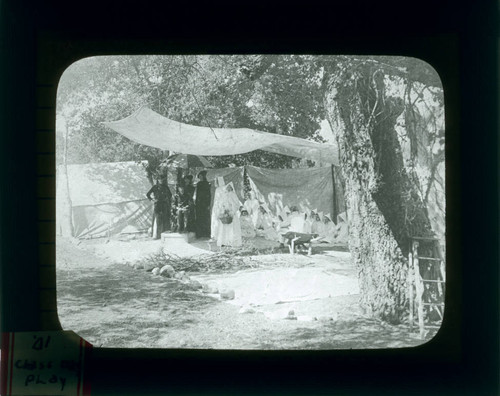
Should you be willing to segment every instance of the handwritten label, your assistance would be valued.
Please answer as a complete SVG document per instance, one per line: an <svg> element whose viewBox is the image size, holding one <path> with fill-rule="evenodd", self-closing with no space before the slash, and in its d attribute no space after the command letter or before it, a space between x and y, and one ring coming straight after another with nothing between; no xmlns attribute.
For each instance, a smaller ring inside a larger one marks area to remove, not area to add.
<svg viewBox="0 0 500 396"><path fill-rule="evenodd" d="M87 342L71 331L49 331L51 332L21 333L3 333L2 338L0 369L0 390L2 395L12 396L17 395L41 395L80 396L90 395L89 380L84 378L84 365L92 346Z"/></svg>

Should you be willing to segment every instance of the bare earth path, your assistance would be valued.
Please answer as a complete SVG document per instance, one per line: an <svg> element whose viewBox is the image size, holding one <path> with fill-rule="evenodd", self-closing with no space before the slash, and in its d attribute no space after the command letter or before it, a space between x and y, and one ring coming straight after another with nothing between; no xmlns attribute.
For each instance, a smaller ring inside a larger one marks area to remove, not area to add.
<svg viewBox="0 0 500 396"><path fill-rule="evenodd" d="M357 294L324 296L300 301L278 301L277 297L263 300L255 306L252 313L239 313L243 301L225 302L198 291L189 290L180 282L152 274L143 270L135 270L124 263L125 255L116 261L98 255L83 243L79 246L65 240L57 240L57 274L58 312L63 329L74 331L91 343L99 347L138 348L269 349L334 349L404 347L420 345L422 341L408 331L407 326L391 326L377 320L365 317L359 307ZM195 274L192 278L234 286L247 276L257 280L260 272L266 280L284 269L282 258L277 257L278 264L268 263L262 268L230 274ZM338 278L348 282L356 274L340 260L322 255L311 259L301 256L287 265L298 271L310 270L311 261L306 269L300 260L314 260L316 265L322 266L321 260L327 260ZM152 241L127 241L130 252L152 253L159 247ZM299 320L283 319L291 309ZM274 295L287 296L287 290L282 288ZM115 243L119 249L123 249L122 243ZM245 293L240 284L240 297ZM113 249L111 240L108 254Z"/></svg>

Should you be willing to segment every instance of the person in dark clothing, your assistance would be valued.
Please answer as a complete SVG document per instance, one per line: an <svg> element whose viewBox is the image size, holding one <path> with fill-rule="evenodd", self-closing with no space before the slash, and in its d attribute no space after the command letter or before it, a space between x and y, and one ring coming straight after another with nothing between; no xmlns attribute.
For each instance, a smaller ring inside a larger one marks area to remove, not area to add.
<svg viewBox="0 0 500 396"><path fill-rule="evenodd" d="M186 175L184 178L184 191L186 195L192 198L194 197L195 189L195 188L193 184L193 176L191 175Z"/></svg>
<svg viewBox="0 0 500 396"><path fill-rule="evenodd" d="M159 179L155 185L146 193L146 197L154 202L151 237L155 239L161 239L161 233L170 229L170 215L172 198L171 193L164 179Z"/></svg>
<svg viewBox="0 0 500 396"><path fill-rule="evenodd" d="M190 232L194 231L194 204L192 194L186 193L186 189L183 185L178 185L177 190L174 199L173 210L177 218L177 232Z"/></svg>
<svg viewBox="0 0 500 396"><path fill-rule="evenodd" d="M188 203L188 209L186 213L185 224L185 231L190 232L195 232L196 228L195 217L195 207L194 198L195 188L193 184L193 175L187 175L184 179L184 194L186 195L185 199Z"/></svg>
<svg viewBox="0 0 500 396"><path fill-rule="evenodd" d="M210 212L211 194L211 188L209 183L206 178L207 171L201 171L198 175L199 180L196 186L195 214L196 216L196 238L210 238L211 234L211 216Z"/></svg>

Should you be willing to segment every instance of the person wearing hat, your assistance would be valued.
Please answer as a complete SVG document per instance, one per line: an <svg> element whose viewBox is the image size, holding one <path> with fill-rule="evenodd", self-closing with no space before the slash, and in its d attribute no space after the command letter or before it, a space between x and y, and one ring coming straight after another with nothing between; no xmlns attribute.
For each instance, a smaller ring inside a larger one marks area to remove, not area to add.
<svg viewBox="0 0 500 396"><path fill-rule="evenodd" d="M210 214L211 192L210 182L208 182L206 176L208 171L204 170L198 173L198 178L199 180L196 185L195 200L195 208L196 238L210 238L211 230L211 218Z"/></svg>

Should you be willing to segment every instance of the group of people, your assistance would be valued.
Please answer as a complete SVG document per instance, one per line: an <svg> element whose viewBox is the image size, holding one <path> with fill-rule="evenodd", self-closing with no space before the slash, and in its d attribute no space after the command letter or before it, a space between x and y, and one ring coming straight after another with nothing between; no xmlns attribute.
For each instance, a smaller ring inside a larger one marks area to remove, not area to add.
<svg viewBox="0 0 500 396"><path fill-rule="evenodd" d="M259 202L255 197L254 193L251 191L241 210L242 219L242 232L245 237L251 238L256 236L260 236L272 241L284 242L283 235L291 231L296 233L317 235L318 240L330 243L337 242L342 235L341 228L332 221L330 214L324 214L321 212L310 210L299 211L297 206L285 207L275 213L264 203Z"/></svg>
<svg viewBox="0 0 500 396"><path fill-rule="evenodd" d="M197 238L210 238L211 234L210 221L210 214L211 194L210 185L206 178L207 171L201 171L198 175L198 181L195 187L193 183L193 175L184 176L183 183L179 183L176 187L176 191L173 197L165 178L158 179L156 184L146 193L146 197L150 200L154 202L151 235L154 239L161 239L161 233L166 231L183 232L194 232Z"/></svg>
<svg viewBox="0 0 500 396"><path fill-rule="evenodd" d="M231 183L225 186L220 177L214 199L214 208L212 214L212 237L217 240L217 246L227 245L236 247L242 245L242 239L250 239L259 236L271 241L282 243L286 242L285 236L290 232L315 235L318 240L329 243L340 242L347 238L347 229L340 224L335 224L329 214L324 214L316 210L308 210L300 211L295 205L290 208L286 206L280 210L272 212L266 203L260 202L253 191L249 191L243 204L239 200L234 191L234 187Z"/></svg>
<svg viewBox="0 0 500 396"><path fill-rule="evenodd" d="M224 246L238 247L242 245L242 240L259 236L271 241L285 243L285 235L290 232L315 235L319 240L330 243L342 240L347 236L346 231L340 224L335 224L329 214L305 208L301 211L295 206L276 207L272 212L265 202L258 201L253 191L248 192L245 200L242 204L236 193L232 182L226 184L223 177L218 177L215 181L215 192L212 206L211 187L206 177L208 171L201 171L198 175L198 182L193 185L193 176L187 174L182 183L177 185L174 197L164 180L159 180L146 195L149 199L154 201L154 210L151 236L156 239L160 238L162 232L169 230L176 232L194 232L197 238L212 238L219 247Z"/></svg>

